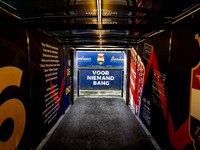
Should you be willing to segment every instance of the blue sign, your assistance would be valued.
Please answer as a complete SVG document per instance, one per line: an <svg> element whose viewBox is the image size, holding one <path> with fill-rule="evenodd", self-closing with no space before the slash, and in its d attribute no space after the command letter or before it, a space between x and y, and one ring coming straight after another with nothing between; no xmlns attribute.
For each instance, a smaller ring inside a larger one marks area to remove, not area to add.
<svg viewBox="0 0 200 150"><path fill-rule="evenodd" d="M124 66L124 52L93 52L78 51L77 54L77 62L78 66Z"/></svg>
<svg viewBox="0 0 200 150"><path fill-rule="evenodd" d="M80 70L79 71L79 89L81 90L98 89L103 89L101 90L108 89L114 89L121 90L122 86L122 70L120 69L115 70L111 69L103 70L105 69L82 69Z"/></svg>

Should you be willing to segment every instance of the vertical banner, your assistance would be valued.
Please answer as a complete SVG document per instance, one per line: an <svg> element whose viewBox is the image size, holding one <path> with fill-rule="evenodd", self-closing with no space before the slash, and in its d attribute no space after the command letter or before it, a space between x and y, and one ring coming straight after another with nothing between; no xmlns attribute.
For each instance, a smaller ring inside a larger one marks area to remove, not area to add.
<svg viewBox="0 0 200 150"><path fill-rule="evenodd" d="M34 139L36 144L42 139L57 120L64 112L64 81L66 77L66 72L67 74L66 68L63 67L64 62L63 61L64 56L63 55L63 46L59 43L48 37L38 32L33 30L29 30L30 44L31 76L31 102L32 124L33 126L32 135L34 135Z"/></svg>
<svg viewBox="0 0 200 150"><path fill-rule="evenodd" d="M137 56L137 69L136 76L137 74L136 79L137 79L136 94L136 113L139 117L140 113L141 101L143 89L144 80L145 70L143 62L141 60L140 56Z"/></svg>
<svg viewBox="0 0 200 150"><path fill-rule="evenodd" d="M30 115L29 110L30 96L29 98L28 68L26 40L26 29L25 24L15 18L1 12L0 15L1 28L0 29L0 149L2 150L15 149L19 148L20 149L30 149L30 145L31 145L29 133L30 127Z"/></svg>
<svg viewBox="0 0 200 150"><path fill-rule="evenodd" d="M131 106L135 109L137 115L139 116L140 113L141 101L143 89L144 77L145 72L145 68L143 62L141 60L140 56L137 55L136 51L132 48L131 52L130 65L130 90L129 97Z"/></svg>
<svg viewBox="0 0 200 150"><path fill-rule="evenodd" d="M66 73L65 88L65 104L64 102L65 106L65 109L67 109L67 108L71 102L71 84L72 76L71 78L72 74L72 68L70 67L72 67L71 63L72 65L71 58L71 52L69 47L66 47L64 52L65 58L65 66L63 67L66 67Z"/></svg>
<svg viewBox="0 0 200 150"><path fill-rule="evenodd" d="M133 108L134 110L135 108L136 99L135 101L136 98L135 94L136 88L136 70L137 54L133 48L131 49L130 64L130 82L129 86L130 84L129 91L129 97L130 103Z"/></svg>

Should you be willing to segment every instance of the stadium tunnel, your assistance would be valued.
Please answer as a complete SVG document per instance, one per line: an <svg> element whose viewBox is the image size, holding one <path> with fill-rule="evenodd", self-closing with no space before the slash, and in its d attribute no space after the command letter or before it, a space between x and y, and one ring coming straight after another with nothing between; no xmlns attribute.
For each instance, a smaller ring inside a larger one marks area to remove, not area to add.
<svg viewBox="0 0 200 150"><path fill-rule="evenodd" d="M6 150L49 149L139 149L193 150L200 149L200 121L199 110L200 104L199 100L200 94L200 35L200 4L198 0L183 1L178 0L60 0L0 0L0 137L0 149Z"/></svg>

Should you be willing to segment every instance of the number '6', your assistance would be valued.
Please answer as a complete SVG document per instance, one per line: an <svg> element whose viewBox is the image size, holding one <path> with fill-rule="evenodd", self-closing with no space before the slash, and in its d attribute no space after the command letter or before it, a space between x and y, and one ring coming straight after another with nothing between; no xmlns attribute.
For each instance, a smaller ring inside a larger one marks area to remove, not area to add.
<svg viewBox="0 0 200 150"><path fill-rule="evenodd" d="M11 98L3 103L4 104L0 105L0 128L2 124L6 119L11 118L13 119L14 125L13 133L12 134L8 140L4 142L0 141L0 149L3 150L14 150L18 145L22 137L24 131L26 119L26 114L25 109L23 104L20 100L15 98ZM0 94L6 88L10 86L16 86L20 87L21 80L23 71L16 67L8 66L6 67L4 67L0 68Z"/></svg>

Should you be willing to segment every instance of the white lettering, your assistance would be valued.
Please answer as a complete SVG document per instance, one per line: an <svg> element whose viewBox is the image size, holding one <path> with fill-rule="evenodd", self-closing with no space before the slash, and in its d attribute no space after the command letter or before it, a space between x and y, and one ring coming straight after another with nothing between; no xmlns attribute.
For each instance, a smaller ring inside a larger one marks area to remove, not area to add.
<svg viewBox="0 0 200 150"><path fill-rule="evenodd" d="M96 73L96 71L92 71L93 73L94 76Z"/></svg>
<svg viewBox="0 0 200 150"><path fill-rule="evenodd" d="M103 75L102 80L106 80L105 75L104 77Z"/></svg>
<svg viewBox="0 0 200 150"><path fill-rule="evenodd" d="M97 80L101 80L101 76L97 76Z"/></svg>
<svg viewBox="0 0 200 150"><path fill-rule="evenodd" d="M87 76L87 80L91 80L91 77L93 76Z"/></svg>
<svg viewBox="0 0 200 150"><path fill-rule="evenodd" d="M114 80L116 78L113 76L87 76L87 80Z"/></svg>
<svg viewBox="0 0 200 150"><path fill-rule="evenodd" d="M109 85L109 81L93 81L93 85L107 85L108 86Z"/></svg>
<svg viewBox="0 0 200 150"><path fill-rule="evenodd" d="M95 74L100 75L109 75L109 71L92 71L93 75L97 75Z"/></svg>

